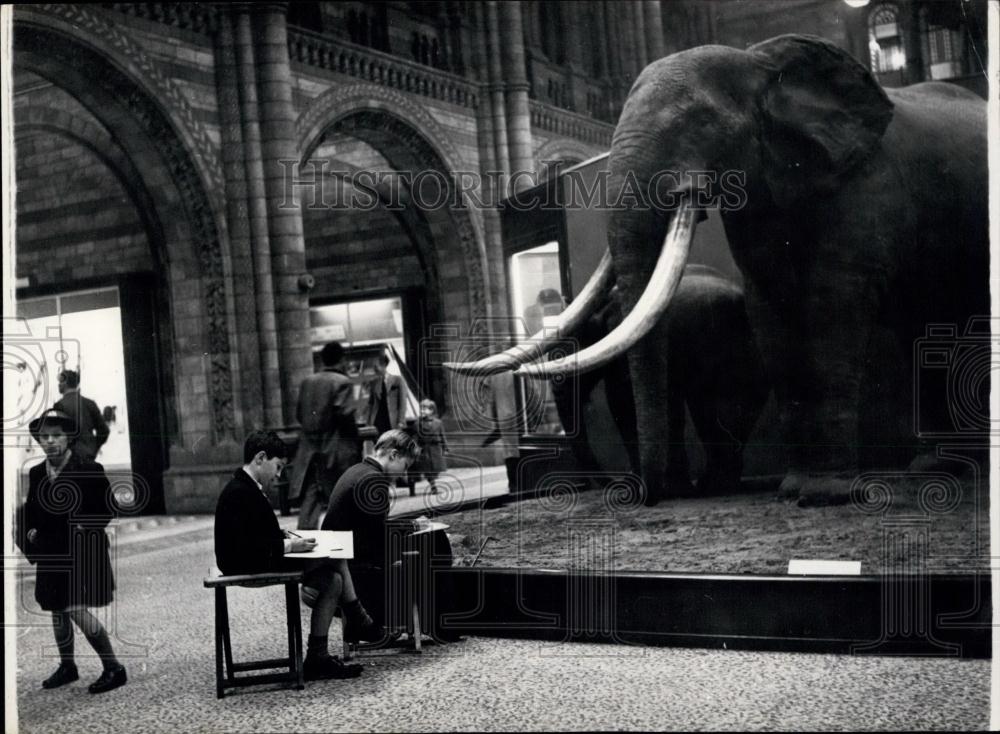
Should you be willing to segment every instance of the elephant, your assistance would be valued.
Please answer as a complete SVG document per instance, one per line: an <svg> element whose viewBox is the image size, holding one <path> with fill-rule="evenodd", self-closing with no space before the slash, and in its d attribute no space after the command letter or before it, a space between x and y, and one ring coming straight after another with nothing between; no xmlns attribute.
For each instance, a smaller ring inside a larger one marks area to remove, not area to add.
<svg viewBox="0 0 1000 734"><path fill-rule="evenodd" d="M931 324L967 325L972 317L989 313L986 118L985 102L972 93L941 81L883 90L867 68L831 42L811 36L784 35L741 49L719 46L699 46L656 60L642 71L630 91L613 134L609 162L608 262L583 289L592 305L611 284L618 288L624 320L607 338L569 358L531 362L537 350L511 351L492 361L490 369L507 368L537 379L592 369L627 353L637 417L641 474L650 504L676 493L666 472L660 414L670 398L665 326L659 315L669 307L686 260L699 207L718 205L732 257L744 279L749 320L780 410L788 463L778 492L804 506L848 503L858 474L859 399L871 335L877 327L891 333L910 357ZM938 382L917 379L914 396L921 425L948 425L948 404ZM560 325L566 332L578 326L588 307L584 303ZM928 467L926 455L913 460Z"/></svg>
<svg viewBox="0 0 1000 734"><path fill-rule="evenodd" d="M668 403L661 416L659 434L673 439L667 447L665 473L677 487L690 487L689 456L683 441L687 409L706 453L705 470L697 482L698 494L728 494L739 489L743 466L743 450L771 391L749 327L742 288L713 268L703 265L687 264L670 308L663 316L667 337L666 350L677 357L668 361ZM595 370L553 381L553 394L561 422L572 439L573 452L580 467L590 471L602 468L591 448L583 407L590 399L596 386L603 380L611 415L618 429L633 472L640 472L635 404L632 399L632 384L627 360L621 356ZM621 323L621 312L616 300L617 293L614 289L588 320L573 335L581 348L598 342Z"/></svg>

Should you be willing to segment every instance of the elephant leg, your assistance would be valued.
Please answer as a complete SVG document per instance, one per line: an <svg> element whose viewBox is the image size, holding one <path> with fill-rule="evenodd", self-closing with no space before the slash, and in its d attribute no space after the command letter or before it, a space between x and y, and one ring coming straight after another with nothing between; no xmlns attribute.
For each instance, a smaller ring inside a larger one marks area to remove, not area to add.
<svg viewBox="0 0 1000 734"><path fill-rule="evenodd" d="M716 395L708 398L701 396L697 399L689 397L688 404L694 425L705 450L706 460L705 472L698 480L698 494L730 494L739 490L743 466L743 451L749 431L745 427L746 422L736 396Z"/></svg>
<svg viewBox="0 0 1000 734"><path fill-rule="evenodd" d="M645 501L647 505L654 505L661 499L678 494L675 487L670 484L666 471L668 457L665 450L674 441L683 441L683 437L677 437L670 434L670 428L667 418L669 407L666 343L665 330L659 325L628 352L628 358L636 410L637 438L641 478L645 487Z"/></svg>
<svg viewBox="0 0 1000 734"><path fill-rule="evenodd" d="M690 470L688 453L685 438L686 414L685 406L686 386L682 370L679 364L682 352L676 350L676 356L668 361L668 397L666 406L667 420L667 435L671 438L667 447L667 462L666 473L668 482L683 494L690 490Z"/></svg>
<svg viewBox="0 0 1000 734"><path fill-rule="evenodd" d="M804 351L800 387L802 400L791 427L800 438L791 445L791 468L806 477L798 494L800 507L848 503L850 490L858 471L858 421L861 380L877 305L874 283L862 266L817 267L808 283L808 301L805 311L805 322L810 326L804 337Z"/></svg>
<svg viewBox="0 0 1000 734"><path fill-rule="evenodd" d="M614 362L604 371L605 381L604 387L608 406L622 439L632 472L641 474L641 469L639 453L636 409L627 360L621 359Z"/></svg>
<svg viewBox="0 0 1000 734"><path fill-rule="evenodd" d="M785 473L779 489L779 496L788 499L797 499L805 476L792 466L786 447L797 439L791 427L797 422L796 415L801 410L802 396L795 375L794 365L803 361L798 351L802 340L796 336L797 329L793 326L793 319L762 294L761 290L751 281L747 281L745 293L747 312L761 361L766 381L772 386L779 413L779 444L773 449L783 455L775 458L775 466L785 465Z"/></svg>

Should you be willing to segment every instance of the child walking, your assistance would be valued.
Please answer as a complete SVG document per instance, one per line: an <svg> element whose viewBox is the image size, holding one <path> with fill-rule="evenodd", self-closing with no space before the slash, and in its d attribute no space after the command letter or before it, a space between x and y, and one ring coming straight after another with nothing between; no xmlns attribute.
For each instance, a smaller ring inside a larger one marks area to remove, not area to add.
<svg viewBox="0 0 1000 734"><path fill-rule="evenodd" d="M419 478L421 474L427 479L430 485L429 494L437 494L436 480L439 474L447 469L445 454L448 450L441 420L437 416L436 403L430 399L425 399L420 402L420 417L417 424L417 439L422 449L418 464L414 472L415 478Z"/></svg>

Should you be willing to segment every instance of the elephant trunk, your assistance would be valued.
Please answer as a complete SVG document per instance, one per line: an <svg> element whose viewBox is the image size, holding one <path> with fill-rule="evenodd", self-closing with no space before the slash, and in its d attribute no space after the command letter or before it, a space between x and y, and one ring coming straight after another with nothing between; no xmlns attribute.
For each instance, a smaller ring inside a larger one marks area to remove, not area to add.
<svg viewBox="0 0 1000 734"><path fill-rule="evenodd" d="M596 369L621 356L647 334L662 318L683 274L693 236L697 213L690 204L688 197L684 198L672 216L655 266L642 294L617 328L597 343L573 355L548 362L522 365L516 372L537 379L546 379L558 375L581 373Z"/></svg>

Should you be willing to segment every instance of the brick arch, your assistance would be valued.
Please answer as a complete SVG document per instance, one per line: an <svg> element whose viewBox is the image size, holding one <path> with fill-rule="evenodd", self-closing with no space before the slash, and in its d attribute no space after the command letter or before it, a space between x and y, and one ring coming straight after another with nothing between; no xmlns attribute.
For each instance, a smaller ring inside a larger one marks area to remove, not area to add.
<svg viewBox="0 0 1000 734"><path fill-rule="evenodd" d="M15 126L15 140L41 134L62 137L88 150L106 166L129 198L146 234L150 253L155 269L154 274L159 284L161 296L158 300L158 307L163 317L159 328L161 347L160 363L162 384L169 396L174 392L173 377L174 371L172 343L173 325L168 316L169 306L165 298L168 288L165 279L167 266L163 259L166 252L164 231L157 207L133 162L117 144L108 132L93 121L78 114L46 106L31 106L17 110ZM174 428L178 424L175 400L167 400L163 406L165 425Z"/></svg>
<svg viewBox="0 0 1000 734"><path fill-rule="evenodd" d="M15 65L46 79L76 98L116 142L138 177L162 226L163 239L158 256L166 264L167 302L175 328L172 350L179 369L173 401L203 386L210 403L205 411L179 411L179 425L167 427L170 435L188 445L207 436L213 444L235 435L232 328L232 297L221 195L222 187L207 136L176 88L167 82L136 45L99 14L80 6L36 6L15 12ZM196 318L177 318L179 306Z"/></svg>
<svg viewBox="0 0 1000 734"><path fill-rule="evenodd" d="M445 131L421 105L397 91L369 84L358 84L330 89L311 102L296 123L301 161L308 161L327 133L340 132L363 140L374 147L398 170L435 170L446 174L461 170L461 158ZM450 209L446 216L449 226L456 236L438 244L439 255L445 258L455 257L464 264L469 316L488 316L492 313L485 242L480 213L463 193L464 207L460 210Z"/></svg>

